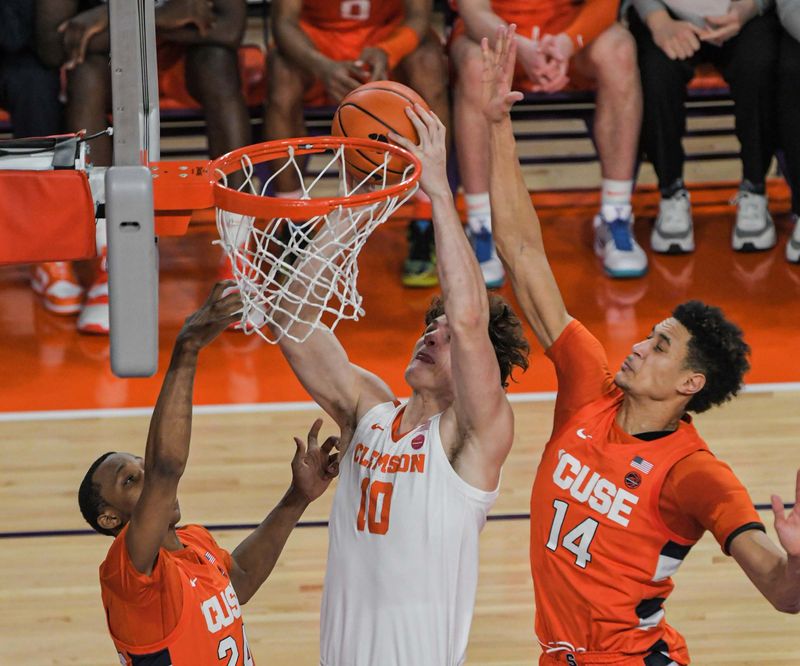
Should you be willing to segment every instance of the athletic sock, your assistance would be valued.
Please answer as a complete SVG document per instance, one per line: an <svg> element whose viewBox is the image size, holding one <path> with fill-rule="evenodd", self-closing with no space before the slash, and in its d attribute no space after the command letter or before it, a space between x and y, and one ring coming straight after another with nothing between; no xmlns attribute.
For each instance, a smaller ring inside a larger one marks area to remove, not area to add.
<svg viewBox="0 0 800 666"><path fill-rule="evenodd" d="M616 180L603 178L602 182L601 199L601 214L603 218L608 221L612 221L616 219L629 219L632 211L631 198L633 187L633 180Z"/></svg>
<svg viewBox="0 0 800 666"><path fill-rule="evenodd" d="M491 210L489 192L482 192L473 194L465 193L464 197L467 210L467 223L469 230L473 233L480 233L483 228L491 232Z"/></svg>

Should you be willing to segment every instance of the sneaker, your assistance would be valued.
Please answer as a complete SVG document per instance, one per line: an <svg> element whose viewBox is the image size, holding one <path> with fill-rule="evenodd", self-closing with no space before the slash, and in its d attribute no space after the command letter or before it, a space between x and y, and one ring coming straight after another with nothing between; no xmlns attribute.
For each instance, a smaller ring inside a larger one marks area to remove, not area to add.
<svg viewBox="0 0 800 666"><path fill-rule="evenodd" d="M407 234L409 250L408 256L404 261L401 281L404 286L413 288L432 287L438 285L438 278L434 242L434 233L431 221L427 220L414 220L409 225Z"/></svg>
<svg viewBox="0 0 800 666"><path fill-rule="evenodd" d="M505 274L503 266L496 252L492 232L483 225L477 233L471 228L467 226L467 234L474 251L480 267L486 287L492 289L500 288L504 284L505 278Z"/></svg>
<svg viewBox="0 0 800 666"><path fill-rule="evenodd" d="M670 198L662 198L660 203L659 210L651 235L651 246L654 252L673 254L694 252L695 247L689 194L685 189L681 189Z"/></svg>
<svg viewBox="0 0 800 666"><path fill-rule="evenodd" d="M734 198L733 203L737 203L737 212L736 221L732 235L732 246L735 251L759 251L771 249L776 243L777 239L775 226L767 207L767 196L741 189Z"/></svg>
<svg viewBox="0 0 800 666"><path fill-rule="evenodd" d="M31 272L31 286L34 292L41 297L41 301L44 308L53 313L63 315L71 315L76 314L80 311L85 289L80 285L71 262L59 262L36 263Z"/></svg>
<svg viewBox="0 0 800 666"><path fill-rule="evenodd" d="M87 293L87 297L79 316L77 324L78 331L85 334L108 335L110 327L107 256L107 250L104 248L98 264L94 281Z"/></svg>
<svg viewBox="0 0 800 666"><path fill-rule="evenodd" d="M628 278L639 277L645 274L648 266L647 257L644 251L636 241L633 234L633 215L627 218L619 217L610 221L603 218L600 213L594 217L594 248L596 255L602 259L605 271L611 278Z"/></svg>
<svg viewBox="0 0 800 666"><path fill-rule="evenodd" d="M795 214L792 217L794 225L793 232L787 241L786 250L786 258L789 262L796 263L800 263L800 216Z"/></svg>

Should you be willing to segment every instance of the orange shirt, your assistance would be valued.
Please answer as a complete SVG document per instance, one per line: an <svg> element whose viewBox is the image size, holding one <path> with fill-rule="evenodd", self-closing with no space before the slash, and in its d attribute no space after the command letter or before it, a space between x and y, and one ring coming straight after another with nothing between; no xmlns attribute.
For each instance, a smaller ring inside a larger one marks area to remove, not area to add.
<svg viewBox="0 0 800 666"><path fill-rule="evenodd" d="M748 495L729 468L712 456L687 415L672 434L648 441L626 434L614 421L624 395L614 384L602 345L578 322L573 320L547 352L556 367L559 385L553 433L540 462L531 497L531 562L536 598L536 632L544 651L541 663L599 664L604 663L641 663L644 656L660 654L682 665L689 662L684 639L665 622L663 605L673 588L672 577L696 540L709 528L723 546L739 528L762 527Z"/></svg>
<svg viewBox="0 0 800 666"><path fill-rule="evenodd" d="M239 660L231 663L250 665L254 663L248 646L241 615L241 609L228 574L232 565L231 554L218 546L206 529L196 524L177 529L178 538L185 547L177 551L160 550L150 576L138 572L130 561L125 540L127 525L115 539L100 567L101 593L109 630L121 662L130 666L137 664L142 655L157 656L173 666L197 666L227 664L235 653Z"/></svg>
<svg viewBox="0 0 800 666"><path fill-rule="evenodd" d="M322 30L334 32L346 33L352 30L361 30L368 27L374 27L400 23L405 15L404 0L304 0L300 18L301 22Z"/></svg>

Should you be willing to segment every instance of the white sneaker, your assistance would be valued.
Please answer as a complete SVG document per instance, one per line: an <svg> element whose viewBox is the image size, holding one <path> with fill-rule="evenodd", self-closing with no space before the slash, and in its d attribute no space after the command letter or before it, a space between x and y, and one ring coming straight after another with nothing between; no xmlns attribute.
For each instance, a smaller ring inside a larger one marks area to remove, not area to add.
<svg viewBox="0 0 800 666"><path fill-rule="evenodd" d="M647 257L644 251L636 241L633 232L633 216L626 218L619 218L609 221L599 214L594 217L594 248L596 255L602 259L605 271L611 278L628 278L639 277L645 274L648 266Z"/></svg>
<svg viewBox="0 0 800 666"><path fill-rule="evenodd" d="M732 235L732 246L735 251L751 251L768 250L776 244L777 239L775 226L767 207L768 202L766 196L740 189L733 201L737 204L737 216Z"/></svg>
<svg viewBox="0 0 800 666"><path fill-rule="evenodd" d="M689 193L685 189L681 189L670 198L662 198L659 207L659 213L651 233L651 246L654 252L672 254L693 252L695 248Z"/></svg>
<svg viewBox="0 0 800 666"><path fill-rule="evenodd" d="M95 279L87 294L77 322L77 328L80 333L99 335L108 335L110 328L109 293L107 262L107 249L104 248L99 261L97 262Z"/></svg>
<svg viewBox="0 0 800 666"><path fill-rule="evenodd" d="M478 232L473 231L470 227L467 227L467 234L474 251L480 267L486 287L492 289L501 287L505 280L505 274L503 266L497 254L493 239L492 232L483 225Z"/></svg>
<svg viewBox="0 0 800 666"><path fill-rule="evenodd" d="M794 227L793 232L787 242L786 247L786 258L789 262L798 263L800 262L800 216L796 215L793 215Z"/></svg>

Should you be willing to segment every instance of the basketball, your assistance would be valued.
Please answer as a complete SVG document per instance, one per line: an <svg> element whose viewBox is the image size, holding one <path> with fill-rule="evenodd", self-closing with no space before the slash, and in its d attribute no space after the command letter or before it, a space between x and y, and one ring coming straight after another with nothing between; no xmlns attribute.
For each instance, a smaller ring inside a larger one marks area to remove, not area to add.
<svg viewBox="0 0 800 666"><path fill-rule="evenodd" d="M427 110L429 108L421 96L409 87L393 81L375 81L362 85L351 92L343 99L334 116L331 132L334 136L364 138L389 143L388 134L390 130L417 143L419 138L415 129L405 112L405 108L417 103ZM345 158L348 170L354 177L361 179L384 162L384 152L361 149L346 149ZM387 170L387 183L394 184L400 182L407 162L401 158L391 157Z"/></svg>

